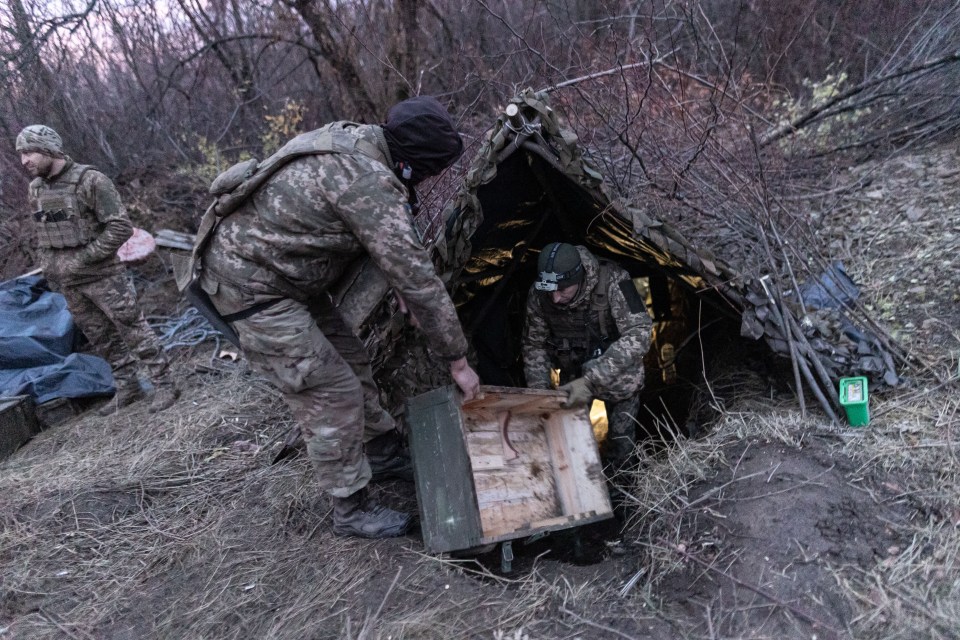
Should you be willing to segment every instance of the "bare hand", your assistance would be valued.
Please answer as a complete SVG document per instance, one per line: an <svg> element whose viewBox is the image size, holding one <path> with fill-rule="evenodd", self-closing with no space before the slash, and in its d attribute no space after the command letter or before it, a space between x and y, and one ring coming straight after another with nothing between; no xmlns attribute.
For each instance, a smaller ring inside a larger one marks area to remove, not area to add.
<svg viewBox="0 0 960 640"><path fill-rule="evenodd" d="M452 377L464 395L464 402L469 401L476 397L479 390L479 375L471 368L465 357L450 363L450 372Z"/></svg>

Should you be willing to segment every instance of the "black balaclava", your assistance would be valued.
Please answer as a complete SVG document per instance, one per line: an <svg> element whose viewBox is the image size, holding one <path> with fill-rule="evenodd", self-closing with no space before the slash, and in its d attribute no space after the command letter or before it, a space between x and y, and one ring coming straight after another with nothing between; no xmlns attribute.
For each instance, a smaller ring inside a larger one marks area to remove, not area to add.
<svg viewBox="0 0 960 640"><path fill-rule="evenodd" d="M436 175L451 165L462 154L464 145L452 119L446 110L435 98L428 96L419 96L399 102L389 110L386 123L382 127L394 164L394 169L400 179L414 185L428 177Z"/></svg>

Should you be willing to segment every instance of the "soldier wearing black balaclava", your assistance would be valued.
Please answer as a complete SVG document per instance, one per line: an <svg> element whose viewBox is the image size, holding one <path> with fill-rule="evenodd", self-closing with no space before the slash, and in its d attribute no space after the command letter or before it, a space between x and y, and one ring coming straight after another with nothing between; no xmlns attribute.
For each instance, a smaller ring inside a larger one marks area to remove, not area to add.
<svg viewBox="0 0 960 640"><path fill-rule="evenodd" d="M452 118L436 99L419 96L394 105L382 126L339 121L297 136L256 167L253 174L221 195L208 211L216 225L203 225L194 250L199 284L222 320L231 326L250 366L280 390L304 437L320 488L333 498L333 530L336 534L376 538L403 535L411 524L411 514L390 509L369 499L366 489L371 480L398 469L394 418L382 408L368 353L331 300L329 291L341 281L352 262L365 256L377 267L413 316L436 358L447 362L451 377L468 399L478 392L479 379L467 361L467 343L455 308L414 228L410 206L414 185L452 165L464 149ZM244 199L234 195L258 177L262 178ZM228 201L234 203L230 210L217 208Z"/></svg>

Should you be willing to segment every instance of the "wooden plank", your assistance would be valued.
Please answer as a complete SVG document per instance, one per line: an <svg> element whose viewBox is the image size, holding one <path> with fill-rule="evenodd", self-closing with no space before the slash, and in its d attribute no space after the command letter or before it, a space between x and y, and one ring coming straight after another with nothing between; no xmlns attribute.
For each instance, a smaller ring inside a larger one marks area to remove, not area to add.
<svg viewBox="0 0 960 640"><path fill-rule="evenodd" d="M557 498L561 508L561 514L570 515L582 510L573 469L566 432L564 428L564 418L562 414L554 414L546 421L545 430L552 469L557 489Z"/></svg>
<svg viewBox="0 0 960 640"><path fill-rule="evenodd" d="M613 513L602 513L588 512L569 516L564 516L533 522L525 523L519 528L512 531L491 535L486 533L481 540L481 545L486 545L529 536L540 533L567 529L613 518Z"/></svg>
<svg viewBox="0 0 960 640"><path fill-rule="evenodd" d="M511 420L510 438L517 455L513 460L505 461L502 469L475 470L474 479L484 536L500 536L532 522L554 517L562 513L557 499L546 436L541 418L536 415L520 415ZM498 431L488 431L497 425L480 420L471 413L472 421L468 419L467 445L472 460L503 450ZM470 428L484 430L470 432Z"/></svg>
<svg viewBox="0 0 960 640"><path fill-rule="evenodd" d="M525 472L524 467L520 467L512 473L476 473L478 498L483 536L497 536L522 528L528 523L552 518L558 516L560 507L556 500L556 492L552 485L552 477L546 474L536 478Z"/></svg>
<svg viewBox="0 0 960 640"><path fill-rule="evenodd" d="M519 389L483 385L480 389L480 393L476 399L464 404L464 412L481 412L486 411L495 413L501 411L508 410L514 413L526 413L549 412L560 408L560 403L566 398L566 394L558 391L549 390Z"/></svg>
<svg viewBox="0 0 960 640"><path fill-rule="evenodd" d="M592 511L603 512L612 511L598 450L593 435L589 419L585 411L571 411L554 414L549 418L547 430L551 439L551 451L556 467L554 471L559 475L558 484L561 488L561 501L567 514Z"/></svg>
<svg viewBox="0 0 960 640"><path fill-rule="evenodd" d="M481 455L471 454L471 464L475 472L478 471L498 469L502 469L506 467L506 461L502 455Z"/></svg>
<svg viewBox="0 0 960 640"><path fill-rule="evenodd" d="M446 386L410 399L407 404L407 419L410 426L410 442L423 540L428 550L435 553L471 548L479 545L482 532L478 505L473 483L473 472L463 433L461 415L453 387Z"/></svg>

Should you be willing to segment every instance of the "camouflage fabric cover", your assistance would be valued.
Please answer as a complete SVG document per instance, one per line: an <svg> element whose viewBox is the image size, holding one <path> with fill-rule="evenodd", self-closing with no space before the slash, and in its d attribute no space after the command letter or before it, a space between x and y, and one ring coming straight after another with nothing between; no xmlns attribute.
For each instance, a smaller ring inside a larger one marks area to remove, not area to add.
<svg viewBox="0 0 960 640"><path fill-rule="evenodd" d="M866 326L850 332L851 320L841 309L817 310L798 304L797 300L783 294L795 285L788 273L774 276L769 296L760 277L746 272L699 246L656 217L648 203L611 194L596 166L582 153L576 136L549 106L549 93L525 89L512 99L486 134L455 199L444 209L440 226L445 232L437 245L442 249L444 277L457 291L459 274L473 254L472 238L485 219L480 197L482 187L496 186L500 164L517 152L541 158L593 200L594 208L565 212L568 216L587 216L591 221L592 242L616 248L614 253L631 258L684 285L690 296L710 301L713 307L741 320L741 336L762 340L777 354L798 359L813 373L814 383L826 391L826 396L836 403L836 380L843 376L866 375L875 383L898 385L897 364L907 364L903 350L871 333ZM791 354L791 340L799 347Z"/></svg>
<svg viewBox="0 0 960 640"><path fill-rule="evenodd" d="M621 283L625 282L633 286L626 271L613 265L609 267L613 272L608 280L607 293L610 317L620 336L597 357L577 350L583 359L579 362L570 362L565 354L560 354L554 326L565 317L576 316L577 320L593 326L584 326L584 333L604 334L600 326L600 318L590 309L593 292L600 282L598 261L586 248L577 246L585 271L585 278L575 298L567 306L559 307L550 302L549 297L531 288L527 301L527 310L523 344L524 369L528 387L544 389L551 387L550 372L552 368L561 368L561 379L582 376L587 380L597 397L614 402L628 399L643 386L644 378L643 358L650 346L652 322L644 307L626 299ZM576 364L582 368L582 372L570 371Z"/></svg>
<svg viewBox="0 0 960 640"><path fill-rule="evenodd" d="M509 156L521 149L541 156L575 181L587 192L602 198L603 176L595 166L581 154L577 137L570 129L562 127L557 115L549 105L547 96L527 88L510 100L505 110L486 134L456 197L442 212L445 228L444 237L437 238L437 246L445 258L446 271L450 277L465 265L472 253L471 238L483 221L482 207L476 193L479 187L494 180L498 171L498 165Z"/></svg>

